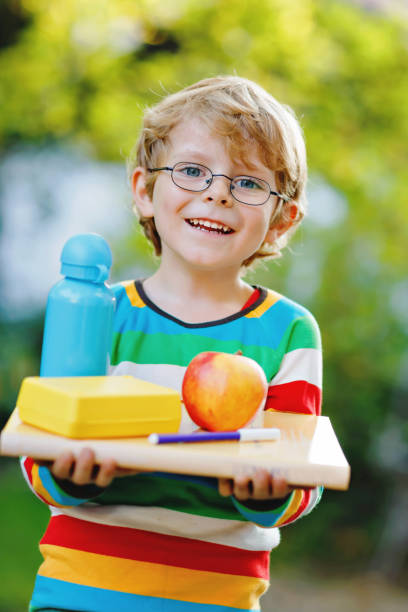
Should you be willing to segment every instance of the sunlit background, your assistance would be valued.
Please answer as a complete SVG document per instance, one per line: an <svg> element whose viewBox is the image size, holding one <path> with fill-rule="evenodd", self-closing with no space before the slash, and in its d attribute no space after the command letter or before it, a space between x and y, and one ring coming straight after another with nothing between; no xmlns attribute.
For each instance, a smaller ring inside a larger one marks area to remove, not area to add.
<svg viewBox="0 0 408 612"><path fill-rule="evenodd" d="M111 281L145 276L157 266L132 214L125 161L135 141L143 108L165 95L204 77L231 72L255 80L297 112L306 137L310 171L308 216L281 260L262 265L248 275L249 282L265 284L308 306L320 323L324 346L324 413L330 417L353 471L349 492L326 491L319 508L307 518L282 530L282 544L271 556L272 587L263 601L263 611L401 611L407 609L408 491L407 410L408 388L408 181L408 5L406 0L257 0L63 0L2 0L0 7L0 355L1 425L11 412L23 376L38 375L44 310L48 290L59 278L59 255L65 239L81 231L99 232L109 241L115 258ZM26 609L40 557L36 546L47 521L48 510L27 491L15 460L0 460L0 612L19 612Z"/></svg>

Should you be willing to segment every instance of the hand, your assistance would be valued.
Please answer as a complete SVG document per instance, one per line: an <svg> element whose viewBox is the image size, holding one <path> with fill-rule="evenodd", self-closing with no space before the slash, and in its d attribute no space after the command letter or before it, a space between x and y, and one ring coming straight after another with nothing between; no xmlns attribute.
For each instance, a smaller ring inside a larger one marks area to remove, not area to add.
<svg viewBox="0 0 408 612"><path fill-rule="evenodd" d="M272 475L266 469L260 468L255 469L249 468L238 475L233 479L227 479L219 478L218 488L220 495L225 496L234 495L237 499L242 501L250 499L255 500L266 500L286 497L290 493L294 490L294 487L289 486L287 482L284 478Z"/></svg>
<svg viewBox="0 0 408 612"><path fill-rule="evenodd" d="M95 464L95 454L90 448L83 448L76 460L72 452L68 451L61 453L54 462L49 465L51 473L58 479L65 480L69 480L77 485L87 485L92 484L102 488L109 486L114 478L120 476L124 476L138 473L138 471L132 470L126 470L118 467L115 460L111 458L103 460L100 464Z"/></svg>

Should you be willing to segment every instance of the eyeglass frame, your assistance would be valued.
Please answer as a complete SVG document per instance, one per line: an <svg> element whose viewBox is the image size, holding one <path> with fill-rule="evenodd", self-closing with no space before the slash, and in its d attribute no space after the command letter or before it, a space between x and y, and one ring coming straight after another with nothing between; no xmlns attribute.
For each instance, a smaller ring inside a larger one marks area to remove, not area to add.
<svg viewBox="0 0 408 612"><path fill-rule="evenodd" d="M171 179L176 186L186 191L189 191L193 193L201 193L210 187L213 181L214 177L224 177L230 181L230 186L229 190L233 198L240 203L250 206L262 206L270 199L270 195L274 195L286 202L291 201L288 197L271 189L269 183L263 179L262 179L248 175L238 175L232 178L224 174L218 173L214 174L211 169L203 164L199 164L195 162L178 162L172 167L168 167L168 166L156 168L147 168L148 172L165 171L171 171ZM173 177L174 168L180 164L190 164L197 166L201 166L210 172L211 176L210 182L202 189L197 190L189 189L182 187L176 183ZM236 179L242 177L261 181L266 184L270 191L269 195L264 202L257 204L248 203L238 199L233 193L232 182Z"/></svg>

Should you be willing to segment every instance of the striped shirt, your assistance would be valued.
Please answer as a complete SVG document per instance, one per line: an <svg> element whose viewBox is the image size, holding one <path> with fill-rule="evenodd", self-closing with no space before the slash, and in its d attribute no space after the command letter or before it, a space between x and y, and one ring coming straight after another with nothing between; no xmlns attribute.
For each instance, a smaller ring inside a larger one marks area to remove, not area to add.
<svg viewBox="0 0 408 612"><path fill-rule="evenodd" d="M37 576L30 611L48 608L102 612L120 611L179 612L228 612L259 609L259 599L268 587L270 551L279 544L279 529L311 511L321 497L321 486L311 490L297 489L286 498L261 502L241 502L234 498L219 496L216 479L159 472L142 473L117 479L105 490L90 486L81 487L55 480L48 469L29 458L22 458L23 472L33 492L51 507L51 519L39 546L44 559ZM264 370L270 384L265 409L320 415L321 391L321 351L319 330L314 319L306 309L274 292L261 287L240 312L221 320L197 324L185 323L159 309L145 294L141 282L129 281L114 287L117 301L110 371L111 375L129 374L180 391L185 369L196 354L203 351L241 352L257 361ZM184 410L180 431L190 432L196 427Z"/></svg>

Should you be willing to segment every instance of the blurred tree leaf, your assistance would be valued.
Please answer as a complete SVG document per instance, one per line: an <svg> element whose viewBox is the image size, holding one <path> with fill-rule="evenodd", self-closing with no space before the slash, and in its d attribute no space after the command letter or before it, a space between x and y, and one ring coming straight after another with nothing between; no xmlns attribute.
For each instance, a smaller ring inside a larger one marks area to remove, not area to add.
<svg viewBox="0 0 408 612"><path fill-rule="evenodd" d="M255 80L297 112L306 135L312 186L318 176L343 197L345 214L331 225L322 221L330 202L323 197L310 204L318 207L293 241L292 252L280 262L261 266L250 278L274 287L309 306L321 325L325 351L325 411L330 415L352 466L353 478L350 494L329 494L309 524L302 522L289 550L293 560L299 556L299 536L304 557L333 558L351 565L368 558L384 516L390 484L388 475L371 462L379 434L387 424L387 417L408 393L397 375L407 350L408 320L400 303L406 276L406 250L408 242L408 184L406 180L408 129L408 22L337 0L220 0L199 2L195 0L114 0L65 0L62 4L47 0L3 2L0 15L5 15L10 29L0 28L0 150L4 156L14 143L53 141L85 144L95 157L119 161L129 153L136 139L144 106L154 103L164 95L202 78L221 73L235 73ZM15 401L15 380L32 369L39 355L38 322L32 322L32 329L3 326L3 415ZM135 257L146 259L149 250L132 227L128 238L117 247L121 267L128 269ZM360 545L347 552L344 542L360 532ZM299 267L305 253L316 266ZM327 539L341 525L345 535Z"/></svg>

